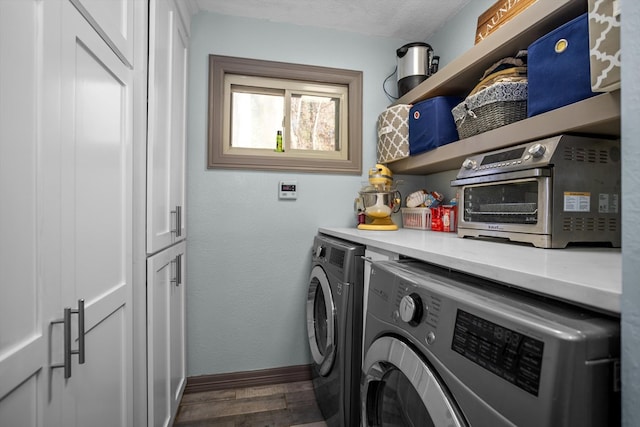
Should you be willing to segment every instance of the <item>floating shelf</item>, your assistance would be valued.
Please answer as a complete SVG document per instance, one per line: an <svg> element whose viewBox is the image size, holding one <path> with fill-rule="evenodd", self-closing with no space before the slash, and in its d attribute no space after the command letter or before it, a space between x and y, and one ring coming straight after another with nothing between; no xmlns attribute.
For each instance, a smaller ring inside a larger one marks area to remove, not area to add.
<svg viewBox="0 0 640 427"><path fill-rule="evenodd" d="M399 174L426 174L457 169L468 155L483 152L562 133L577 133L603 135L615 137L620 136L620 92L606 93L524 120L440 147L434 150L388 164L393 172ZM583 0L538 0L482 41L396 101L394 104L411 104L437 96L466 96L480 79L487 68L502 58L515 55L519 50L526 49L534 41L561 25L586 12L587 2Z"/></svg>
<svg viewBox="0 0 640 427"><path fill-rule="evenodd" d="M620 133L620 92L604 93L570 105L489 131L445 145L424 153L408 157L388 165L395 174L418 174L422 175L460 168L463 160L469 155L510 146L521 142L525 142L563 133L603 135L609 137L618 137Z"/></svg>

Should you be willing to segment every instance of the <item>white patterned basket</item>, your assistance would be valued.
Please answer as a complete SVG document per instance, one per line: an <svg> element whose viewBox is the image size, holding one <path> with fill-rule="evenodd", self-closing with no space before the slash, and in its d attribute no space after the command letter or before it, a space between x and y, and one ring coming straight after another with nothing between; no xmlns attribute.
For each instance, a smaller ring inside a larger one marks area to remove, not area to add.
<svg viewBox="0 0 640 427"><path fill-rule="evenodd" d="M377 163L389 163L409 156L409 128L408 117L411 105L399 104L388 108L378 116L377 129L378 140L377 147Z"/></svg>
<svg viewBox="0 0 640 427"><path fill-rule="evenodd" d="M621 22L620 9L617 0L589 0L588 22L590 46L590 63L591 85L592 91L597 92L613 91L620 88L621 72L621 55L620 40Z"/></svg>
<svg viewBox="0 0 640 427"><path fill-rule="evenodd" d="M494 84L469 97L452 109L452 113L460 139L466 138L490 130L527 118L527 108L528 86L526 80L517 82L502 82Z"/></svg>
<svg viewBox="0 0 640 427"><path fill-rule="evenodd" d="M431 209L426 207L420 207L418 208L401 208L403 224L403 228L407 228L425 230L431 230Z"/></svg>

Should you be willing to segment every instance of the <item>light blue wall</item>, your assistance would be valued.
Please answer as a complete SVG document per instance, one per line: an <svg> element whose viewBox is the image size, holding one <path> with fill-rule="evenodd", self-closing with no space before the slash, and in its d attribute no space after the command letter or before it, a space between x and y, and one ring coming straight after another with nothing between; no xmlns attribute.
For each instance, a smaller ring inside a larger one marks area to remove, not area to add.
<svg viewBox="0 0 640 427"><path fill-rule="evenodd" d="M464 8L459 11L457 15L445 23L431 36L426 41L434 48L434 54L440 56L440 68L446 65L469 49L474 46L475 40L475 33L478 17L496 2L494 0L472 0Z"/></svg>
<svg viewBox="0 0 640 427"><path fill-rule="evenodd" d="M474 0L469 3L447 22L442 24L440 28L425 41L431 45L434 50L434 54L440 56L440 69L444 68L448 64L453 60L474 46L476 25L478 16L480 15L496 2L493 0ZM445 199L449 199L455 196L455 188L451 188L449 184L456 177L458 169L429 175L426 179L426 189L439 191L445 195Z"/></svg>
<svg viewBox="0 0 640 427"><path fill-rule="evenodd" d="M376 125L377 115L390 103L382 90L382 82L395 68L395 49L407 42L402 40L366 37L354 34L200 12L193 20L190 47L190 82L188 100L188 282L188 376L252 370L311 363L306 336L305 309L312 240L319 226L354 226L353 202L367 175L367 169L375 163ZM363 175L331 175L311 173L206 170L207 100L208 54L216 54L350 69L363 71ZM281 179L296 179L300 193L296 201L277 201L277 184Z"/></svg>

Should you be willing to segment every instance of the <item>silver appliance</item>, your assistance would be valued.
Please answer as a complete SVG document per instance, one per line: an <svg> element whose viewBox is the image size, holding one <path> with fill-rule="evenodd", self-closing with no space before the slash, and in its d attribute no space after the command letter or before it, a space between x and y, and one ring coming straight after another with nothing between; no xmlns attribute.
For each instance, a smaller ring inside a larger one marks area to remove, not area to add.
<svg viewBox="0 0 640 427"><path fill-rule="evenodd" d="M564 248L570 243L602 244L617 247L621 246L621 202L620 141L616 140L560 135L503 149L468 157L464 161L456 179L450 185L458 187L458 203L459 209L458 236L503 238L518 242L526 242L542 248Z"/></svg>
<svg viewBox="0 0 640 427"><path fill-rule="evenodd" d="M412 260L372 262L364 337L364 355L361 397L363 427L379 426L602 427L620 426L619 356L620 352L620 328L619 319L522 292L470 276Z"/></svg>
<svg viewBox="0 0 640 427"><path fill-rule="evenodd" d="M329 427L359 426L359 384L362 355L362 315L364 280L364 246L319 234L315 236L312 251L312 269L310 275L306 307L307 313L307 327L310 350L313 359L312 368L314 390L319 407Z"/></svg>
<svg viewBox="0 0 640 427"><path fill-rule="evenodd" d="M398 97L401 97L437 71L438 67L439 57L434 57L433 50L429 44L421 42L412 42L404 45L396 50L397 62L397 73Z"/></svg>

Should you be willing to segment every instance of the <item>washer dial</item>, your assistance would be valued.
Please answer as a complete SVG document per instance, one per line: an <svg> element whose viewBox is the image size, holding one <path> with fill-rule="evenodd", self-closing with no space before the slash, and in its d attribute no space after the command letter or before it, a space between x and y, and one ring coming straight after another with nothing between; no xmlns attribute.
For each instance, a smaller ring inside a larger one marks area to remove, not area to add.
<svg viewBox="0 0 640 427"><path fill-rule="evenodd" d="M405 322L413 326L417 326L420 322L422 318L423 314L423 308L422 301L420 297L417 293L412 293L403 297L400 302L399 307L400 318Z"/></svg>

